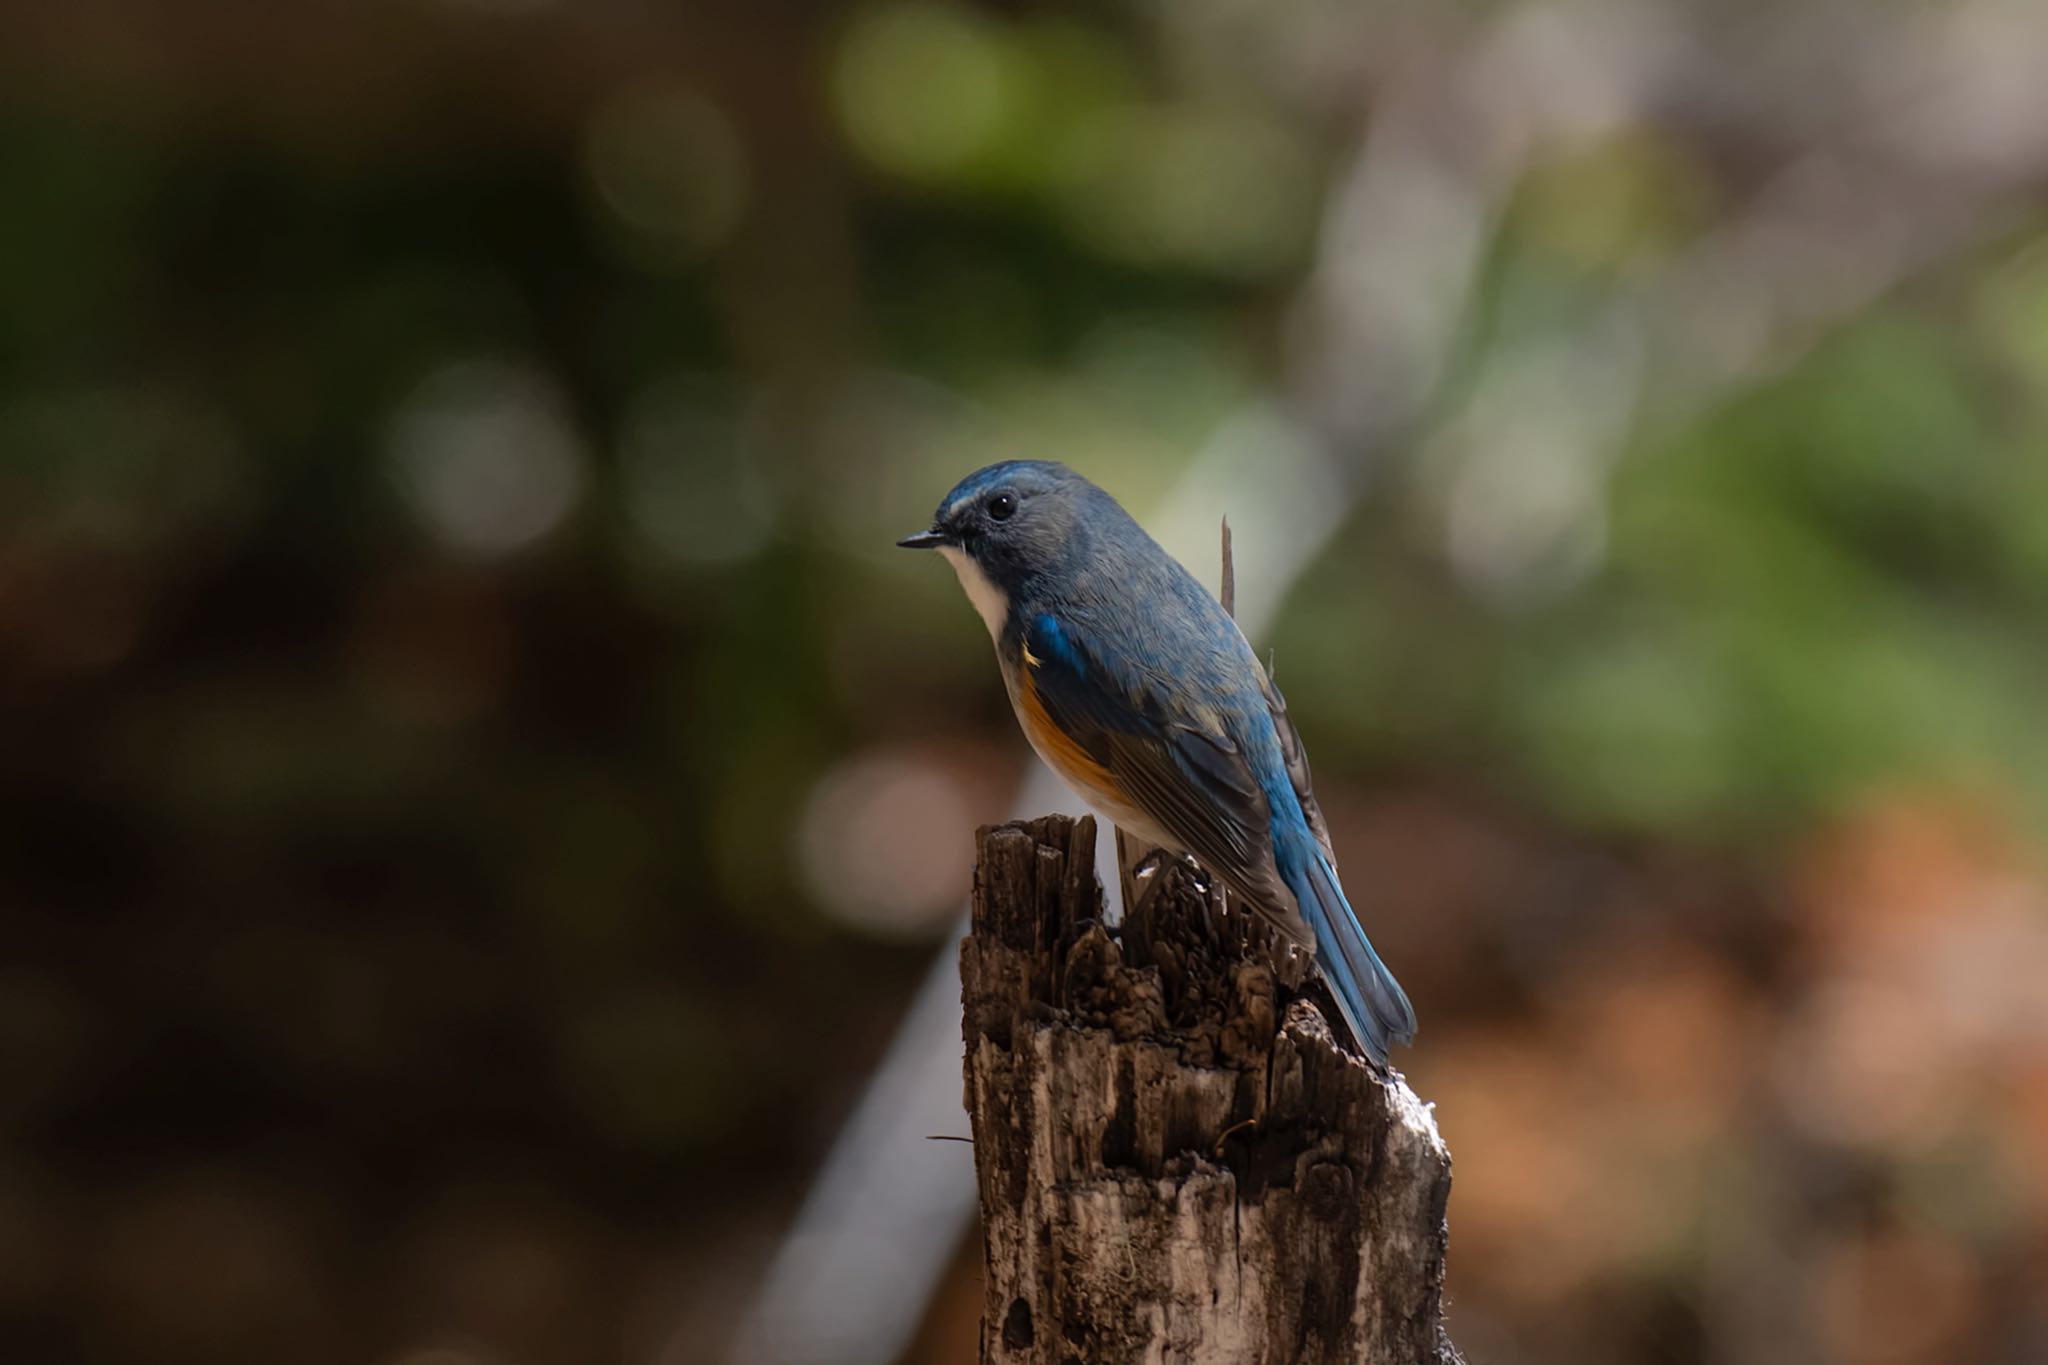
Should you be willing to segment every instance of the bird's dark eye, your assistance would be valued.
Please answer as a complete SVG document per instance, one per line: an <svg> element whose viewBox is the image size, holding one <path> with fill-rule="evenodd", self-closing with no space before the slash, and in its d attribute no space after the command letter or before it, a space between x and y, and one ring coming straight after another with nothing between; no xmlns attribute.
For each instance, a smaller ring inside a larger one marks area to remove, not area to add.
<svg viewBox="0 0 2048 1365"><path fill-rule="evenodd" d="M986 511L990 518L997 521L1007 521L1016 511L1016 500L1011 494L1001 493L990 498L986 504Z"/></svg>

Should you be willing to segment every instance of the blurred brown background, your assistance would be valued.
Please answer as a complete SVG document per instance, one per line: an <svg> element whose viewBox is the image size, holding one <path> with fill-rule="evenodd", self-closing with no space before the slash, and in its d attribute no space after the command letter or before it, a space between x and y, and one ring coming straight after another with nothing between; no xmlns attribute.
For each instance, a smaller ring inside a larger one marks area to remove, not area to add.
<svg viewBox="0 0 2048 1365"><path fill-rule="evenodd" d="M1451 1330L1475 1362L2037 1362L2048 1357L2048 253L2048 12L2029 0L985 5L381 0L352 4L26 2L0 12L0 1357L27 1365L278 1361L482 1365L715 1360L960 904L973 825L1005 814L1026 764L978 625L942 567L892 550L960 473L1000 455L1064 457L1149 517L1239 518L1240 581L1283 597L1257 644L1274 648L1351 884L1424 1020L1405 1065L1453 1148ZM923 1363L971 1359L976 1291L966 1249L911 1351ZM1304 564L1270 567L1305 505Z"/></svg>

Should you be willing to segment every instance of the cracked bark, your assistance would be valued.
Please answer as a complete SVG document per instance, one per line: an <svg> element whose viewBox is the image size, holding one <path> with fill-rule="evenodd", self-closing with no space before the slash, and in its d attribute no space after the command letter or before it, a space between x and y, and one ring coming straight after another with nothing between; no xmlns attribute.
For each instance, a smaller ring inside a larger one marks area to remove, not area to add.
<svg viewBox="0 0 2048 1365"><path fill-rule="evenodd" d="M1451 1161L1428 1111L1399 1078L1384 1078L1337 1048L1312 997L1291 992L1262 929L1239 912L1220 918L1185 867L1168 867L1141 910L1116 932L1105 930L1094 872L1094 821L1053 817L981 830L971 933L962 950L967 1099L975 1145L986 1276L980 1353L984 1365L1364 1365L1451 1365L1459 1360L1440 1323Z"/></svg>

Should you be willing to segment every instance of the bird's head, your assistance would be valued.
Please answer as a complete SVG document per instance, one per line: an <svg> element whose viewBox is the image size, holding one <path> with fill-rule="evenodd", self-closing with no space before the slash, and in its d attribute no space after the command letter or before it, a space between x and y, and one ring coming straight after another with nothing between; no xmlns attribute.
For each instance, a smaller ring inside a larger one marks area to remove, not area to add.
<svg viewBox="0 0 2048 1365"><path fill-rule="evenodd" d="M1107 497L1061 463L1020 459L991 465L969 474L942 499L929 528L896 542L904 548L937 549L953 564L969 596L995 635L1000 633L1012 600L1029 584L1059 570L1068 561L1093 500Z"/></svg>

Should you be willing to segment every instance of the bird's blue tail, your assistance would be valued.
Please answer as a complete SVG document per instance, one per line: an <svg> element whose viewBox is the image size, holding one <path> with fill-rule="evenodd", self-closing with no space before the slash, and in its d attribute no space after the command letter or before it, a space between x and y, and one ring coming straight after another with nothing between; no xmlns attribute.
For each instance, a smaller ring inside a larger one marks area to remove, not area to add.
<svg viewBox="0 0 2048 1365"><path fill-rule="evenodd" d="M1281 873L1296 896L1302 914L1314 934L1318 962L1354 1038L1376 1063L1387 1064L1390 1046L1411 1041L1416 1029L1416 1017L1406 994L1371 945L1343 893L1333 866L1319 848L1312 846L1294 858L1282 857Z"/></svg>

